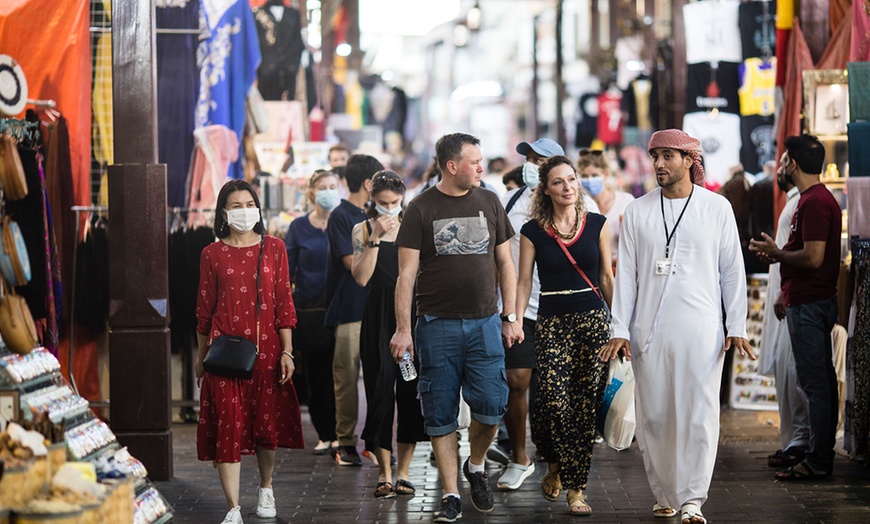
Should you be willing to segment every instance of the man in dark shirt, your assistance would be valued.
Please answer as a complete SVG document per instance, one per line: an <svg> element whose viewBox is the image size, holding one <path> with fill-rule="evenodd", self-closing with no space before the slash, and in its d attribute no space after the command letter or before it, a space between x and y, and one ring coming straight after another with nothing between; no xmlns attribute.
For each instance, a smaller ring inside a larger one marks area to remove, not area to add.
<svg viewBox="0 0 870 524"><path fill-rule="evenodd" d="M811 432L809 448L804 461L775 475L779 480L803 480L831 474L833 468L835 433L838 420L838 390L836 374L833 367L831 331L837 318L838 308L836 295L840 260L841 212L836 200L820 179L825 157L824 147L816 137L807 135L789 137L786 141L785 172L800 191L800 199L791 224L791 236L781 251L769 235L762 233L763 241L752 240L750 248L767 262L781 262L781 293L774 310L778 318L786 318L799 382L807 397Z"/></svg>
<svg viewBox="0 0 870 524"><path fill-rule="evenodd" d="M370 197L371 177L385 167L372 156L357 154L349 158L344 173L350 193L331 214L328 223L329 253L326 286L327 307L324 325L335 330L335 349L333 361L333 372L336 406L336 433L338 440L338 447L335 457L337 464L344 466L361 466L361 461L356 449L357 437L354 433L358 418L358 381L360 369L360 345L359 336L367 290L357 284L351 274L353 254L352 231L356 224L365 220L365 206Z"/></svg>
<svg viewBox="0 0 870 524"><path fill-rule="evenodd" d="M462 470L471 487L473 504L480 512L492 511L493 500L484 466L485 453L505 412L508 392L504 363L504 349L523 339L521 326L515 315L516 277L508 243L514 232L497 195L481 188L480 179L484 172L479 139L469 135L457 133L443 136L436 145L437 160L443 177L438 183L415 198L407 208L396 242L399 247L399 276L396 288L397 329L390 343L394 358L399 361L406 352L417 353L420 365L418 391L427 432L431 439L443 488L441 507L434 515L434 522L453 522L462 515L457 479L458 468L456 431L460 389L473 414L470 429L471 453ZM417 311L415 341L411 337L411 306L415 283ZM501 287L504 314L499 319L496 288L497 283Z"/></svg>

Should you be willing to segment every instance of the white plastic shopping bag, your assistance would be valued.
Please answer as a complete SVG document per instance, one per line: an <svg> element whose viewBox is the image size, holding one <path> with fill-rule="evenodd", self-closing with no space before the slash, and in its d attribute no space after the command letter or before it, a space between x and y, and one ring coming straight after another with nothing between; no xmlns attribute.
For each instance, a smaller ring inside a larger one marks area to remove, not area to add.
<svg viewBox="0 0 870 524"><path fill-rule="evenodd" d="M457 421L459 430L468 428L471 423L471 415L470 408L460 393L459 404L459 413Z"/></svg>
<svg viewBox="0 0 870 524"><path fill-rule="evenodd" d="M619 357L610 361L607 383L598 419L598 428L605 441L613 448L620 451L629 448L635 435L636 424L635 405L635 380L630 362Z"/></svg>

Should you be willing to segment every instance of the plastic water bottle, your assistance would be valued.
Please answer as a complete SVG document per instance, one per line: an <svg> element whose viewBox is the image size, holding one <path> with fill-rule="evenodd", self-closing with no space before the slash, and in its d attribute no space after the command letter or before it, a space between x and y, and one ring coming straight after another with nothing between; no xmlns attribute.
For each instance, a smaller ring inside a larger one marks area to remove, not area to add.
<svg viewBox="0 0 870 524"><path fill-rule="evenodd" d="M417 373L412 359L410 353L406 351L404 354L399 366L401 370L402 376L405 381L411 381L417 378Z"/></svg>

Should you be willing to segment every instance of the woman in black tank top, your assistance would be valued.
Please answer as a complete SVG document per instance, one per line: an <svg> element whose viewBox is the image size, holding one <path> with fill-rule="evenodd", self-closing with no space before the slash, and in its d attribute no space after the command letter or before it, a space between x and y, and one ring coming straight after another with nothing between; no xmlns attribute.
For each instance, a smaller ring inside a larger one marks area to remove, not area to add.
<svg viewBox="0 0 870 524"><path fill-rule="evenodd" d="M607 308L611 302L613 287L610 253L610 237L605 217L595 213L587 213L583 205L582 193L575 168L566 156L553 156L539 170L540 182L532 194L531 219L521 229L517 294L517 316L522 318L531 292L532 273L536 264L541 284L541 292L535 336L535 348L539 387L530 410L533 440L549 466L542 482L543 496L555 501L565 488L570 515L588 515L592 511L585 498L598 411L606 377L604 364L597 356L598 350L608 342L610 331Z"/></svg>

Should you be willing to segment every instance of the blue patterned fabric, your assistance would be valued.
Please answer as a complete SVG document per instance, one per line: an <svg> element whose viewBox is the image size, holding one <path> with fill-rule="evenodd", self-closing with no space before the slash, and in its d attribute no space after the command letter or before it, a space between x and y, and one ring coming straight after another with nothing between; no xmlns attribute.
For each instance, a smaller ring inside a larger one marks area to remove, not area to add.
<svg viewBox="0 0 870 524"><path fill-rule="evenodd" d="M256 78L256 72L261 60L258 36L250 6L247 0L201 0L202 23L209 36L200 42L197 52L197 63L200 87L195 113L196 127L218 124L223 125L234 131L239 139L239 158L242 158L242 142L245 120L245 99ZM244 178L241 163L237 161L230 166L229 176L236 179Z"/></svg>

